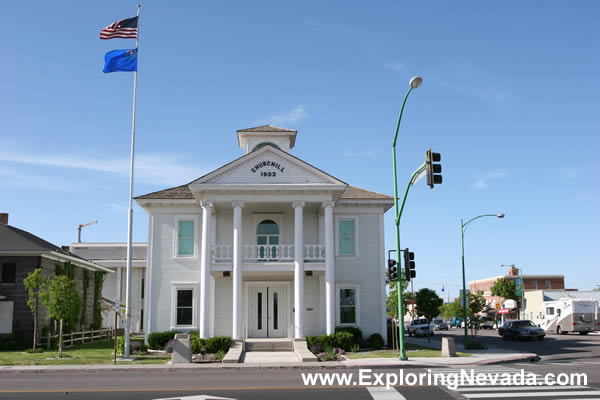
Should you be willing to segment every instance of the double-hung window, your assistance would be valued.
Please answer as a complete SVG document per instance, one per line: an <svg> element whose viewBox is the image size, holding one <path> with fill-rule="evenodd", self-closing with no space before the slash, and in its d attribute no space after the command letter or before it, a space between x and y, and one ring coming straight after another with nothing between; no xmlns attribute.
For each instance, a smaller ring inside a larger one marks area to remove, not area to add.
<svg viewBox="0 0 600 400"><path fill-rule="evenodd" d="M359 314L358 291L358 285L346 285L344 286L339 286L337 290L338 316L338 324L343 326L346 325L359 325Z"/></svg>
<svg viewBox="0 0 600 400"><path fill-rule="evenodd" d="M173 285L173 302L172 327L173 329L180 328L192 328L196 326L196 284L182 284L178 283Z"/></svg>
<svg viewBox="0 0 600 400"><path fill-rule="evenodd" d="M356 256L357 254L356 247L357 241L356 239L357 235L356 218L351 217L347 218L339 218L337 221L337 239L338 237L337 255L342 256Z"/></svg>
<svg viewBox="0 0 600 400"><path fill-rule="evenodd" d="M195 220L178 220L177 229L177 256L187 257L194 256L195 252L195 240L194 236L195 228Z"/></svg>

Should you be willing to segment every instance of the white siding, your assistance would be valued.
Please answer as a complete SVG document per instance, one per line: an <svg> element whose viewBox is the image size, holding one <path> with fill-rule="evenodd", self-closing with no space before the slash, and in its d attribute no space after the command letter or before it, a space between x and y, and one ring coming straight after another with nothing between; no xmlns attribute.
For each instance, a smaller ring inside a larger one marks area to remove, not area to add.
<svg viewBox="0 0 600 400"><path fill-rule="evenodd" d="M336 285L345 283L358 285L360 301L360 327L365 338L374 333L381 333L382 322L381 303L385 297L385 293L381 294L380 282L381 266L380 262L379 223L379 214L358 214L358 222L357 226L358 234L358 257L335 257L335 277ZM351 216L356 216L357 214L343 214L336 209L336 215ZM338 240L336 236L334 245L338 246ZM336 303L336 309L340 306Z"/></svg>
<svg viewBox="0 0 600 400"><path fill-rule="evenodd" d="M215 336L232 336L232 315L233 303L232 298L233 294L232 289L232 277L226 277L224 278L215 278L215 305L214 328L214 332ZM246 304L246 300L241 303Z"/></svg>
<svg viewBox="0 0 600 400"><path fill-rule="evenodd" d="M197 282L197 301L194 305L197 309L197 315L199 315L199 300L202 295L200 291L200 257L174 258L174 247L175 219L174 215L155 215L153 227L152 265L151 294L151 326L149 332L164 331L171 329L172 298L172 282ZM200 244L200 228L195 226L196 240ZM198 225L201 225L202 217L199 209L197 214L190 214L190 216L198 216Z"/></svg>

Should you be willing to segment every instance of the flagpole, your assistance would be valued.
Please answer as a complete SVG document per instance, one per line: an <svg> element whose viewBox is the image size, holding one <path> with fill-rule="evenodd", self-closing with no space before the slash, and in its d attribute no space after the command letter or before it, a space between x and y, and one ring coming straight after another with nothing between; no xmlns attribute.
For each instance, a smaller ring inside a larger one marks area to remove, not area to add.
<svg viewBox="0 0 600 400"><path fill-rule="evenodd" d="M131 144L130 167L129 207L128 210L128 231L127 254L127 270L126 293L126 313L124 357L129 360L130 356L131 315L131 297L132 275L132 234L133 214L132 203L133 193L134 171L135 132L136 110L137 75L137 66L134 74L133 97L133 108L132 121ZM136 57L139 62L139 48L138 48L140 29L139 24L140 4L137 5L138 29L136 39Z"/></svg>

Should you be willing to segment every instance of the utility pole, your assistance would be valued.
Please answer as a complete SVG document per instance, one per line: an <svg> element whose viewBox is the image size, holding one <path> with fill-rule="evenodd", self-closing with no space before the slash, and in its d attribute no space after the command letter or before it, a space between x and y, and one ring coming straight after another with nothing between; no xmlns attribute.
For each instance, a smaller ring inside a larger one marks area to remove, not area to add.
<svg viewBox="0 0 600 400"><path fill-rule="evenodd" d="M98 221L97 220L84 224L79 224L77 229L78 231L77 243L81 243L81 231L83 227L86 227L90 225L98 223Z"/></svg>

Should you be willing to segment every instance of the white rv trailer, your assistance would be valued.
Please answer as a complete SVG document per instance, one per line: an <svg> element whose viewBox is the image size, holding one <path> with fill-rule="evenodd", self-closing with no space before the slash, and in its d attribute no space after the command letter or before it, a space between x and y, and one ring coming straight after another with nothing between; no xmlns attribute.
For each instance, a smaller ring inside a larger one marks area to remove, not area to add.
<svg viewBox="0 0 600 400"><path fill-rule="evenodd" d="M543 317L540 321L540 327L544 329L547 333L566 334L570 332L578 332L584 336L595 329L598 310L598 305L597 301L581 300L564 298L559 300L549 301L544 302L544 312Z"/></svg>

